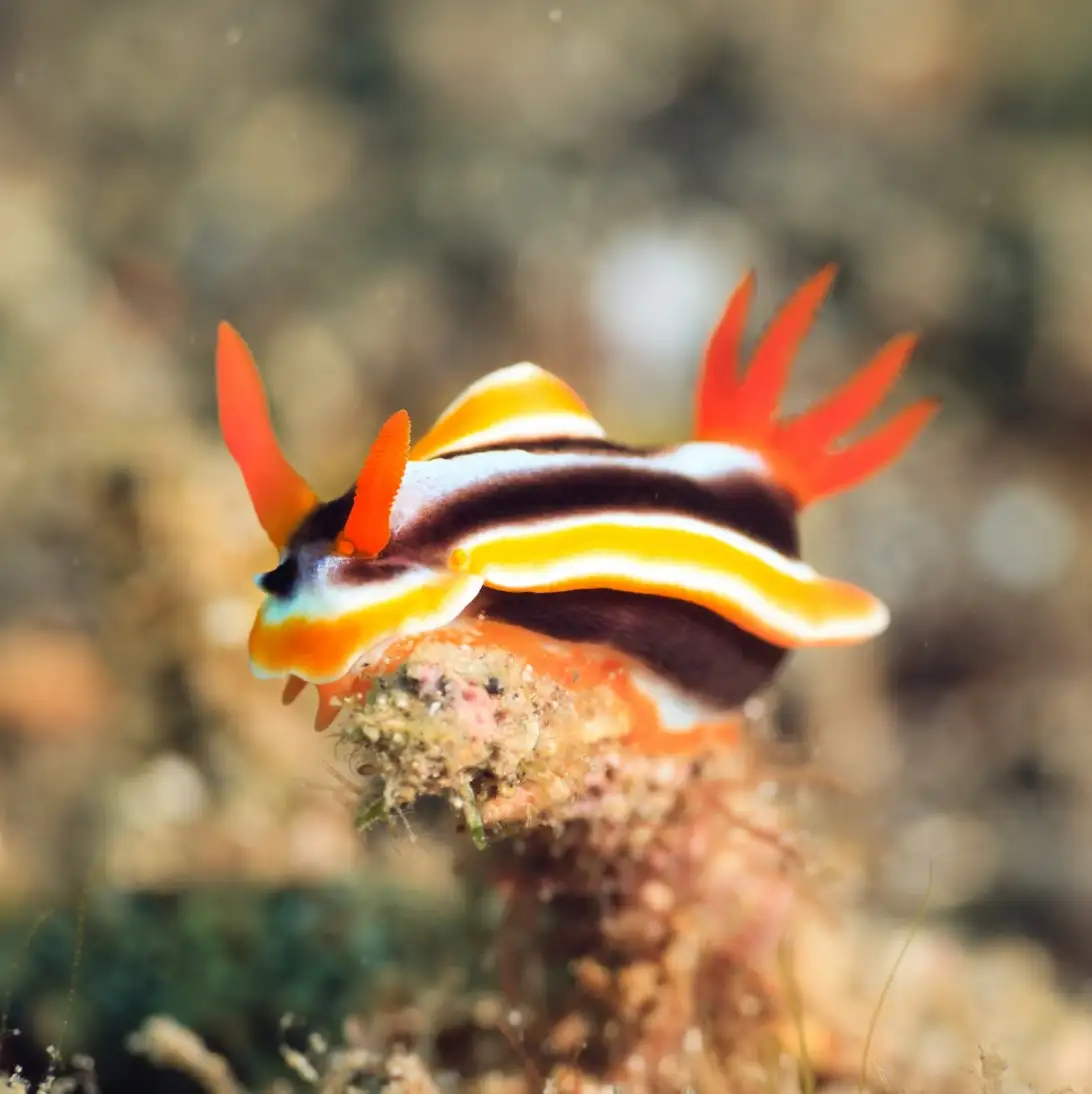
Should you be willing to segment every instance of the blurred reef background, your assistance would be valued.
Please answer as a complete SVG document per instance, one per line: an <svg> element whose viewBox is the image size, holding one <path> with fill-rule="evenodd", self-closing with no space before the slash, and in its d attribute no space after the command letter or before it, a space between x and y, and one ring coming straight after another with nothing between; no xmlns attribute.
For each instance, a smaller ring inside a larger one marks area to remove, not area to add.
<svg viewBox="0 0 1092 1094"><path fill-rule="evenodd" d="M496 366L530 358L570 380L619 439L654 442L687 437L697 361L728 294L748 268L760 278L752 335L793 288L830 259L842 273L795 373L790 411L832 389L889 336L909 328L924 336L898 398L935 391L946 409L911 455L866 487L807 514L804 543L816 566L874 589L893 609L890 633L864 649L801 653L776 688L780 750L802 754L850 791L831 801L825 823L853 839L867 905L903 924L914 914L932 870L931 914L966 939L1013 948L1079 998L1092 978L1092 221L1092 6L1073 0L918 0L420 0L95 0L7 0L0 15L0 961L10 968L3 1067L41 1068L45 1045L93 1056L103 1089L192 1090L129 1054L125 1040L149 1014L169 1013L206 1036L248 1084L274 1081L285 1013L335 1034L348 1015L379 1007L417 1032L441 1008L449 1038L433 1063L466 1059L459 1039L492 981L478 957L496 909L454 880L450 836L427 809L407 819L412 829L359 837L329 767L329 740L310 731L311 699L284 709L278 685L252 679L244 648L269 550L216 428L212 364L217 321L229 319L256 350L286 450L322 494L344 491L385 415L405 405L419 431L467 383ZM1072 1083L1092 1083L1092 1061L1077 1051Z"/></svg>

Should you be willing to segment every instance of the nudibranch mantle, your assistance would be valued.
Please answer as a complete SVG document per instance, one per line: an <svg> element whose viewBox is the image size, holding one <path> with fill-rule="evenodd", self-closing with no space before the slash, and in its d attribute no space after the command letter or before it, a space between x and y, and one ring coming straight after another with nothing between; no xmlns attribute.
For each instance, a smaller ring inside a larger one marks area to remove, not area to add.
<svg viewBox="0 0 1092 1094"><path fill-rule="evenodd" d="M321 502L285 459L275 439L259 374L247 346L229 325L221 324L217 356L219 413L225 442L240 468L260 522L279 553L278 565L257 579L266 594L250 634L251 668L260 677L286 677L289 701L307 682L320 686L320 726L337 712L327 701L398 642L467 620L532 637L547 647L605 651L628 671L629 682L656 710L664 732L681 740L692 723L727 716L774 677L790 649L866 642L888 626L887 608L868 591L819 574L800 558L798 513L817 500L849 489L897 459L939 408L933 399L920 399L856 444L835 445L877 406L902 372L916 343L911 335L896 336L832 397L794 419L778 420L777 410L793 358L834 278L828 266L796 292L768 326L742 376L738 353L755 280L749 275L733 294L707 348L698 389L694 440L658 448L637 448L613 441L568 383L527 361L498 369L469 386L411 447L409 416L401 410L385 422L354 485L342 497Z"/></svg>

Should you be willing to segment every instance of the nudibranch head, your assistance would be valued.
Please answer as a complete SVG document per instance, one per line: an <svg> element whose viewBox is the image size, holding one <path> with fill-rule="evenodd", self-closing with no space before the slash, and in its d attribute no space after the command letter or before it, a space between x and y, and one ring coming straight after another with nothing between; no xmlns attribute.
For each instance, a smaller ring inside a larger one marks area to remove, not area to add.
<svg viewBox="0 0 1092 1094"><path fill-rule="evenodd" d="M323 503L286 459L274 435L261 378L249 348L232 326L220 325L217 355L217 382L220 425L228 448L240 469L258 519L280 556L276 565L255 580L266 595L250 633L249 652L253 670L262 677L293 675L317 684L343 678L363 655L380 650L411 627L428 626L433 619L446 619L477 593L480 583L471 578L459 580L420 566L382 558L391 536L391 513L407 467L410 443L410 416L402 409L383 424L351 491L336 500Z"/></svg>

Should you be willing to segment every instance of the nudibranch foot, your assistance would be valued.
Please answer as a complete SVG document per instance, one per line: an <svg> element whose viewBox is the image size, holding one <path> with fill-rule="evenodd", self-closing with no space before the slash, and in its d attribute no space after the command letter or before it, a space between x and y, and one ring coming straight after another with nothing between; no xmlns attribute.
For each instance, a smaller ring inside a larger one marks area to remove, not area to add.
<svg viewBox="0 0 1092 1094"><path fill-rule="evenodd" d="M319 700L315 722L317 732L329 728L346 706L357 706L366 700L378 677L397 672L416 656L426 641L433 651L447 647L484 654L501 652L523 667L523 682L553 683L587 710L610 711L610 735L639 755L688 755L714 748L739 746L743 718L733 711L717 711L694 701L667 682L655 678L641 664L606 645L550 639L517 626L486 619L464 618L447 627L394 642L376 662L335 682L315 685ZM307 683L291 676L285 688L285 702L295 701ZM586 726L589 744L601 738L603 730L590 722Z"/></svg>

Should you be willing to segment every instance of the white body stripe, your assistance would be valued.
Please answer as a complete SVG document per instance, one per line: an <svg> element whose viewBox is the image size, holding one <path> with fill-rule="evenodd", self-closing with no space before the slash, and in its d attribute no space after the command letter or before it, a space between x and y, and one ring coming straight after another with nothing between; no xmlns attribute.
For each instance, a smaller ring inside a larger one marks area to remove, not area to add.
<svg viewBox="0 0 1092 1094"><path fill-rule="evenodd" d="M885 630L889 621L887 609L879 605L871 616L810 622L774 604L750 583L737 577L690 564L638 561L621 554L595 552L558 562L550 566L485 566L482 571L486 584L505 591L535 591L566 582L586 579L608 588L612 577L643 584L658 584L677 589L684 594L711 594L727 602L737 604L750 615L766 620L772 627L802 643L820 644L861 640L875 636Z"/></svg>
<svg viewBox="0 0 1092 1094"><path fill-rule="evenodd" d="M270 597L263 603L262 613L264 621L275 626L295 617L314 619L337 619L347 614L381 606L438 583L451 581L451 575L425 566L416 566L394 578L358 584L332 581L330 570L344 560L332 555L320 569L316 579L306 582L289 600ZM471 601L481 589L482 581L471 592L468 587L467 604ZM469 580L468 585L473 586L475 581Z"/></svg>
<svg viewBox="0 0 1092 1094"><path fill-rule="evenodd" d="M275 626L281 624L294 617L305 617L313 619L335 619L347 613L382 605L435 582L435 571L423 566L413 568L389 580L355 584L342 584L333 579L340 564L345 561L338 556L332 555L322 561L313 577L302 582L292 597L285 599L270 596L263 605L262 612L264 621Z"/></svg>
<svg viewBox="0 0 1092 1094"><path fill-rule="evenodd" d="M615 511L611 510L577 514L572 516L546 518L492 526L461 538L458 547L468 550L502 540L509 541L536 538L544 534L580 529L592 525L606 523L618 528L660 530L671 530L716 541L758 559L773 569L801 582L812 583L824 580L811 566L797 559L791 558L743 534L718 524L680 514ZM535 564L543 573L548 567ZM563 565L566 560L559 560L554 565Z"/></svg>
<svg viewBox="0 0 1092 1094"><path fill-rule="evenodd" d="M596 439L605 437L605 429L592 419L576 414L561 412L547 412L510 418L494 426L460 437L458 441L438 448L432 458L444 453L508 442L526 441L556 437Z"/></svg>
<svg viewBox="0 0 1092 1094"><path fill-rule="evenodd" d="M430 459L491 445L511 444L553 437L565 437L581 439L603 439L607 433L570 385L553 374L530 362L521 362L492 371L462 391L440 414L422 441ZM458 423L459 416L477 400L506 399L506 390L522 387L529 388L522 396L516 392L517 414L495 417L492 424L483 424L472 433L466 430L477 416L471 411L470 422ZM432 437L454 430L454 436L445 443L437 444Z"/></svg>
<svg viewBox="0 0 1092 1094"><path fill-rule="evenodd" d="M629 669L629 681L655 706L661 727L665 732L684 734L692 731L696 726L723 717L723 710L692 697L663 677L649 670L634 666Z"/></svg>
<svg viewBox="0 0 1092 1094"><path fill-rule="evenodd" d="M812 621L788 611L770 599L750 581L722 570L667 558L653 561L631 557L621 552L598 550L545 562L537 559L526 564L486 564L480 572L488 586L507 591L533 591L582 580L608 585L612 577L639 585L658 584L678 589L682 594L708 594L739 606L750 615L764 619L781 632L807 644L861 640L883 633L889 622L889 612L878 599L870 615ZM683 516L620 512L598 513L492 527L461 539L457 547L468 551L497 542L534 538L548 532L579 528L606 522L619 528L671 529L724 544L756 558L774 570L803 583L816 584L826 582L812 567L726 528Z"/></svg>
<svg viewBox="0 0 1092 1094"><path fill-rule="evenodd" d="M641 465L662 471L681 475L697 481L717 480L736 473L749 473L759 476L770 476L770 468L764 458L756 451L739 446L714 442L695 441L677 446L641 460Z"/></svg>
<svg viewBox="0 0 1092 1094"><path fill-rule="evenodd" d="M368 647L348 651L343 663L321 678L306 677L311 683L324 683L339 679L361 661L375 660L394 640L437 629L454 621L477 597L484 583L479 575L456 576L424 567L416 567L396 578L359 585L336 584L329 581L328 566L324 566L317 581L310 582L287 602L268 597L260 609L260 619L273 626L293 618L334 621L349 614L385 605L431 586L450 586L434 612L403 615L397 628L387 633L376 634ZM282 676L283 672L269 673L252 659L251 666L256 676L266 678ZM340 560L332 557L326 561L335 566Z"/></svg>

